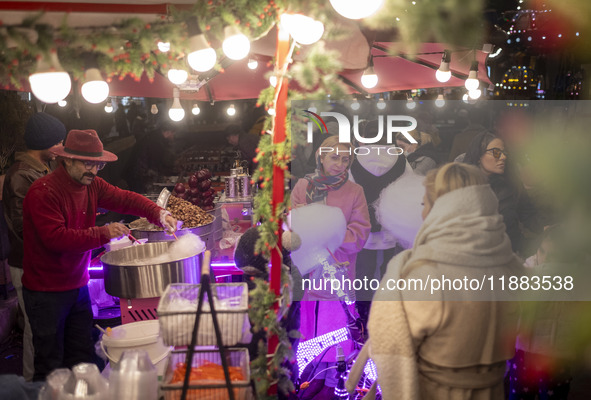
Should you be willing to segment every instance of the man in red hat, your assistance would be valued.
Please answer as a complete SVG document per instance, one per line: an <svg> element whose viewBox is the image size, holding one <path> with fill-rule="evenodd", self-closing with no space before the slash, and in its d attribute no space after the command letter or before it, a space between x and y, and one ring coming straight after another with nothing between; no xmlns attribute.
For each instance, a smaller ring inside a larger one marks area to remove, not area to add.
<svg viewBox="0 0 591 400"><path fill-rule="evenodd" d="M146 217L150 222L163 226L168 232L174 232L177 221L169 213L141 195L112 186L97 175L106 163L117 160L117 156L103 149L103 145L94 130L71 130L67 136L64 146L55 150L61 164L54 172L37 180L30 188L23 203L23 231L24 241L23 276L22 280L24 301L33 334L35 380L43 380L53 369L65 367L69 368L81 362L92 362L94 348L91 336L93 316L87 284L89 279L88 268L92 249L101 247L112 239L128 235L130 230L120 222L99 227L95 226L95 218L98 206L121 213Z"/></svg>

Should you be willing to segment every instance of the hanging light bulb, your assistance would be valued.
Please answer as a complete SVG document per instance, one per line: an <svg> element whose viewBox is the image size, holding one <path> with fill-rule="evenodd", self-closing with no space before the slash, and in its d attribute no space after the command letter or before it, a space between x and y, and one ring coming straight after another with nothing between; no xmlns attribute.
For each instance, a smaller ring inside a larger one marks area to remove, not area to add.
<svg viewBox="0 0 591 400"><path fill-rule="evenodd" d="M272 87L276 87L277 83L277 77L275 75L271 75L269 79L270 83Z"/></svg>
<svg viewBox="0 0 591 400"><path fill-rule="evenodd" d="M463 94L462 98L463 102L468 103L469 101L469 97L468 93L464 93L466 94Z"/></svg>
<svg viewBox="0 0 591 400"><path fill-rule="evenodd" d="M180 92L178 88L174 88L173 91L173 102L172 106L169 110L169 115L170 119L176 122L180 121L184 118L185 114L185 112L180 102L179 95L180 97Z"/></svg>
<svg viewBox="0 0 591 400"><path fill-rule="evenodd" d="M373 88L377 85L378 81L378 77L374 70L373 66L369 66L364 72L361 78L361 82L364 87L369 89Z"/></svg>
<svg viewBox="0 0 591 400"><path fill-rule="evenodd" d="M382 110L386 108L386 104L383 97L380 97L376 106L378 109Z"/></svg>
<svg viewBox="0 0 591 400"><path fill-rule="evenodd" d="M62 107L62 108L67 106L67 104L68 104L66 100L61 100L57 102L58 106Z"/></svg>
<svg viewBox="0 0 591 400"><path fill-rule="evenodd" d="M211 48L207 42L205 37L200 28L196 17L192 17L187 21L189 37L189 47L192 51L187 55L187 60L191 68L199 72L205 72L213 68L216 62L216 54L215 50Z"/></svg>
<svg viewBox="0 0 591 400"><path fill-rule="evenodd" d="M465 86L468 91L477 89L479 85L478 76L478 63L477 61L473 61L471 65L468 77L465 82Z"/></svg>
<svg viewBox="0 0 591 400"><path fill-rule="evenodd" d="M451 50L444 50L441 63L439 68L436 72L436 78L438 81L443 83L448 81L451 77L451 72L449 68L449 65L451 61Z"/></svg>
<svg viewBox="0 0 591 400"><path fill-rule="evenodd" d="M406 107L411 110L415 108L416 107L416 103L413 98L409 96L407 100Z"/></svg>
<svg viewBox="0 0 591 400"><path fill-rule="evenodd" d="M469 90L468 94L469 98L475 100L479 98L480 98L481 94L481 90L479 89L475 89L473 90Z"/></svg>
<svg viewBox="0 0 591 400"><path fill-rule="evenodd" d="M236 114L236 110L234 106L234 104L231 104L226 111L229 116L234 116Z"/></svg>
<svg viewBox="0 0 591 400"><path fill-rule="evenodd" d="M170 51L170 43L168 42L163 42L159 41L157 44L158 50L163 53Z"/></svg>
<svg viewBox="0 0 591 400"><path fill-rule="evenodd" d="M108 100L104 108L105 112L107 113L111 113L113 110L113 108L111 100Z"/></svg>
<svg viewBox="0 0 591 400"><path fill-rule="evenodd" d="M439 94L434 102L436 107L441 108L444 106L445 106L445 99L443 94Z"/></svg>
<svg viewBox="0 0 591 400"><path fill-rule="evenodd" d="M276 114L275 109L276 108L269 108L267 112L268 112L269 115L274 116Z"/></svg>
<svg viewBox="0 0 591 400"><path fill-rule="evenodd" d="M356 99L351 105L351 109L355 110L356 111L360 109L360 104Z"/></svg>
<svg viewBox="0 0 591 400"><path fill-rule="evenodd" d="M32 92L38 99L45 103L51 104L56 103L60 100L64 99L69 93L71 88L71 80L69 74L61 67L56 51L51 51L48 55L41 57L38 62L36 72L29 76L29 80Z"/></svg>
<svg viewBox="0 0 591 400"><path fill-rule="evenodd" d="M194 116L195 114L195 116L199 114L200 113L200 109L198 105L196 104L194 104L191 111Z"/></svg>
<svg viewBox="0 0 591 400"><path fill-rule="evenodd" d="M309 45L319 41L324 32L324 25L323 23L312 18L301 14L289 14L285 13L281 15L281 24L286 29L296 42L305 45Z"/></svg>
<svg viewBox="0 0 591 400"><path fill-rule="evenodd" d="M249 69L253 70L257 69L258 65L258 61L255 59L249 59L248 63L247 65Z"/></svg>
<svg viewBox="0 0 591 400"><path fill-rule="evenodd" d="M334 9L341 15L346 18L353 19L360 19L365 18L377 12L383 4L384 0L366 0L362 1L356 0L329 0Z"/></svg>
<svg viewBox="0 0 591 400"><path fill-rule="evenodd" d="M158 112L159 111L157 106L156 104L152 104L152 105L150 110L151 114L156 115Z"/></svg>
<svg viewBox="0 0 591 400"><path fill-rule="evenodd" d="M222 48L225 55L229 58L233 60L240 60L244 58L249 54L250 50L250 42L246 36L240 32L236 26L232 25L229 25L224 28L224 34L225 38L222 44Z"/></svg>
<svg viewBox="0 0 591 400"><path fill-rule="evenodd" d="M109 86L106 81L104 81L99 70L96 68L90 68L85 71L85 83L81 87L81 92L84 99L90 103L95 104L101 103L108 97L109 93Z"/></svg>
<svg viewBox="0 0 591 400"><path fill-rule="evenodd" d="M170 69L167 74L167 76L170 81L171 82L176 85L180 85L184 83L188 78L188 72L184 70L174 69Z"/></svg>

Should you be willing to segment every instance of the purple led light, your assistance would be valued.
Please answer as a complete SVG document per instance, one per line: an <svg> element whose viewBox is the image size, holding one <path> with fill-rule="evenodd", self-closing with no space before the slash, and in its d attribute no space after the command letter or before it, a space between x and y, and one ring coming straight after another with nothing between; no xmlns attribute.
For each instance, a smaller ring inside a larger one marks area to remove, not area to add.
<svg viewBox="0 0 591 400"><path fill-rule="evenodd" d="M320 336L301 343L298 346L296 358L298 365L300 375L302 374L307 365L326 349L326 348L349 339L349 337L347 328L342 328L335 331L330 332Z"/></svg>

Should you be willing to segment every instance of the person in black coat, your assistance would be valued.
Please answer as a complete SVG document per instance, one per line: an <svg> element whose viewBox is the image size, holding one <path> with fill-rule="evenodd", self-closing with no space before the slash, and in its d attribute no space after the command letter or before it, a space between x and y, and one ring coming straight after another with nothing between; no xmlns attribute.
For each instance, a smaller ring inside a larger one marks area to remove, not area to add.
<svg viewBox="0 0 591 400"><path fill-rule="evenodd" d="M463 162L478 166L487 175L492 189L496 195L499 202L499 212L503 217L507 233L511 241L513 251L525 257L531 254L524 254L526 249L522 226L535 233L541 234L544 228L536 208L530 199L521 182L511 171L504 141L490 132L484 131L474 137L465 155Z"/></svg>

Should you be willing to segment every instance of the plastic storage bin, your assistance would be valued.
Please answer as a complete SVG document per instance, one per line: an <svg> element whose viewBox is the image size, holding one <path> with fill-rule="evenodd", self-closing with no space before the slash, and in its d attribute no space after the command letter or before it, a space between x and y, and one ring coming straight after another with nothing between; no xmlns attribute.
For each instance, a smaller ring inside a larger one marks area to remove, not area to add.
<svg viewBox="0 0 591 400"><path fill-rule="evenodd" d="M223 400L229 398L228 392L221 364L221 356L218 349L196 349L192 359L193 379L189 383L187 395L187 400ZM226 354L230 373L232 388L236 400L249 400L253 398L250 382L249 358L247 349L241 348L239 349L227 349ZM181 398L184 376L184 370L181 366L185 362L187 350L174 350L170 355L161 387L165 400L177 400Z"/></svg>
<svg viewBox="0 0 591 400"><path fill-rule="evenodd" d="M163 340L167 345L178 346L189 346L191 342L191 336L193 331L201 284L170 284L160 299L157 310L158 318L160 325L160 334ZM220 327L223 345L228 346L236 345L241 339L243 330L247 321L248 299L248 289L246 283L211 284L212 289L214 305ZM196 346L217 346L212 316L206 292L204 298L203 307L198 328Z"/></svg>

